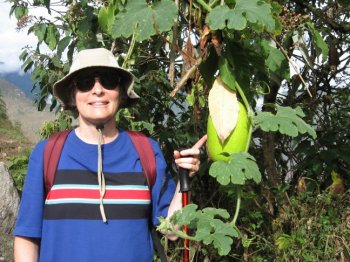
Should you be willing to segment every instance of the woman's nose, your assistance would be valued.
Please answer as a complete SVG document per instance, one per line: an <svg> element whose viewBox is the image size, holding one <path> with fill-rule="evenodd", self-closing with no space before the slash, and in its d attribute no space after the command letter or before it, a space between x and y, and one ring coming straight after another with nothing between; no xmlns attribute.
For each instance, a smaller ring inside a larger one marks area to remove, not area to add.
<svg viewBox="0 0 350 262"><path fill-rule="evenodd" d="M93 92L98 93L98 94L102 92L103 92L103 85L101 83L99 78L97 77L95 77L95 80L94 85L92 89L93 89Z"/></svg>

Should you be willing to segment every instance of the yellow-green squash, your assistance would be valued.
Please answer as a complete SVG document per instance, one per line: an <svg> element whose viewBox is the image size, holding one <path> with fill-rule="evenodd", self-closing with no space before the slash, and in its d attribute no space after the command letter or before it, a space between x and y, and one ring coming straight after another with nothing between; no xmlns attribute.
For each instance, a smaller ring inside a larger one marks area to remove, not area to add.
<svg viewBox="0 0 350 262"><path fill-rule="evenodd" d="M207 147L210 158L215 161L219 160L228 161L230 154L238 152L243 152L245 149L249 134L249 124L250 124L248 119L247 112L243 104L239 102L239 114L237 123L235 128L229 136L224 143L221 142L218 136L212 121L211 117L209 115L207 126L207 136L208 134L207 143ZM225 155L224 153L225 151L228 155ZM227 121L231 121L228 118Z"/></svg>

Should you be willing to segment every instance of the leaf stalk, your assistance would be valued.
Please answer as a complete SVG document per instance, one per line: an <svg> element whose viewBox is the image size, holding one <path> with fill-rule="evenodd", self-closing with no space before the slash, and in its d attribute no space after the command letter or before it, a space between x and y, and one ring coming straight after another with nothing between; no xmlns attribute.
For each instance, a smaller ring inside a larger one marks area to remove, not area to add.
<svg viewBox="0 0 350 262"><path fill-rule="evenodd" d="M202 0L197 0L197 4L198 3L205 9L209 12L213 11L212 10L212 9L207 3Z"/></svg>
<svg viewBox="0 0 350 262"><path fill-rule="evenodd" d="M239 185L237 188L237 195L236 206L235 213L233 219L230 224L236 227L236 222L238 218L239 213L241 204L241 188Z"/></svg>

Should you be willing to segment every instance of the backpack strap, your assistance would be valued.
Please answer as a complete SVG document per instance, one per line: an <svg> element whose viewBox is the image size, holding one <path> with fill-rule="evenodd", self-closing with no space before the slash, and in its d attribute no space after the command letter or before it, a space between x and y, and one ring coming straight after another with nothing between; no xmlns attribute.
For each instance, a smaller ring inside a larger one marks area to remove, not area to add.
<svg viewBox="0 0 350 262"><path fill-rule="evenodd" d="M146 177L147 183L151 191L156 179L156 162L153 149L151 144L147 136L140 132L127 130L127 132L139 156L141 163L143 169Z"/></svg>
<svg viewBox="0 0 350 262"><path fill-rule="evenodd" d="M127 130L127 132L132 141L135 148L139 156L141 163L142 167L144 171L149 188L151 192L156 179L156 162L154 152L151 144L147 136L140 132ZM161 262L167 262L167 257L163 246L160 240L159 232L156 231L155 227L151 226L151 233L153 241L154 247L159 257Z"/></svg>
<svg viewBox="0 0 350 262"><path fill-rule="evenodd" d="M48 141L45 147L44 154L44 176L45 190L46 194L48 193L53 185L56 171L61 152L62 150L67 137L71 131L72 130L64 130L66 131L62 131L55 133L49 137Z"/></svg>

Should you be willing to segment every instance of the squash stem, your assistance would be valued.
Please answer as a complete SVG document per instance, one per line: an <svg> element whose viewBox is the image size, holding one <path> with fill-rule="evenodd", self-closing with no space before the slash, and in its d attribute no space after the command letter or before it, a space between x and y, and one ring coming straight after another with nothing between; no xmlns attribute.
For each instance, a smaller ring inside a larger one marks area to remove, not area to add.
<svg viewBox="0 0 350 262"><path fill-rule="evenodd" d="M250 145L252 133L252 113L253 115L251 108L245 95L241 87L237 81L235 81L236 90L237 90L239 94L243 101L243 103L247 111L249 123L248 137L244 152L248 152L249 147Z"/></svg>

